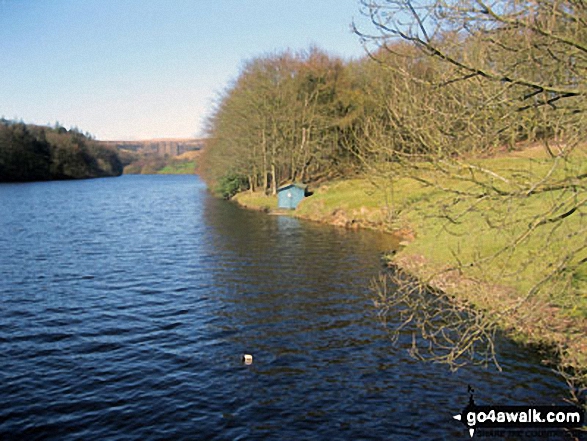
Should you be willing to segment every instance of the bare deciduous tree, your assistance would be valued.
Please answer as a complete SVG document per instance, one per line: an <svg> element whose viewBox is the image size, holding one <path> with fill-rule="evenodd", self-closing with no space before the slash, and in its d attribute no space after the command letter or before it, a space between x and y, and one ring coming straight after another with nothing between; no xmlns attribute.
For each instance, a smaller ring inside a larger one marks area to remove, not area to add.
<svg viewBox="0 0 587 441"><path fill-rule="evenodd" d="M373 24L374 32L357 29L372 57L388 71L386 101L380 101L380 111L366 123L371 138L363 141L360 156L377 174L387 176L392 183L405 176L436 193L434 210L423 210L426 200L394 208L395 212L408 209L430 213L442 220L443 230L454 236L453 262L441 272L456 271L484 286L506 285L519 280L526 291L499 314L501 323L515 322L522 308L543 308L544 315L558 315L561 309L585 308L584 285L576 285L576 275L587 265L587 172L584 158L574 151L585 143L587 104L587 6L583 1L534 0L520 1L362 0L363 9ZM484 354L492 356L490 338L496 322L494 315L475 313L467 319L458 318L453 326L464 331L460 339L430 328L437 318L419 310L421 297L405 282L393 296L385 295L385 284L379 283L378 293L402 311L412 311L406 317L422 331L423 337L443 342L444 354L429 353L436 360L455 362L459 355L470 351L475 340L488 343ZM490 164L478 160L480 154L514 146L521 141L540 143L549 155L522 164L497 159ZM472 239L492 242L483 252L464 254L457 249L459 241ZM562 318L581 333L585 310L573 318ZM555 348L565 364L571 337ZM477 231L463 231L464 218L472 219ZM440 275L429 273L426 282L432 281Z"/></svg>

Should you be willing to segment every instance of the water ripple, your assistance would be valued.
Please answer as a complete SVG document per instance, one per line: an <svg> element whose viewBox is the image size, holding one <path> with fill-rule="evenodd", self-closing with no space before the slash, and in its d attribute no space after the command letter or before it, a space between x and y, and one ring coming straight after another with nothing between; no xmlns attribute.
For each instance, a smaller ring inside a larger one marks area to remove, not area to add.
<svg viewBox="0 0 587 441"><path fill-rule="evenodd" d="M503 341L500 356L505 373L473 368L452 373L443 366L418 363L390 344L366 297L369 279L379 270L378 253L386 247L384 236L368 232L353 232L242 210L229 203L209 198L201 182L194 177L126 176L116 179L0 185L0 295L0 439L54 440L153 439L219 440L260 439L463 439L463 430L449 416L461 410L467 399L466 384L473 384L485 400L506 404L561 402L566 387L530 353ZM255 354L252 366L241 364L241 353Z"/></svg>

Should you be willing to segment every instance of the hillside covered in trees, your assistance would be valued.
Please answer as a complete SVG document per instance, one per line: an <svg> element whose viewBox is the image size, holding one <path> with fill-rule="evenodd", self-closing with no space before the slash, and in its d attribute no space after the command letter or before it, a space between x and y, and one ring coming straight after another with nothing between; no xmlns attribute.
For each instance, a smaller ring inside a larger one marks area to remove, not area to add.
<svg viewBox="0 0 587 441"><path fill-rule="evenodd" d="M203 158L201 172L215 188L262 189L273 194L280 184L294 180L309 182L377 168L384 164L402 164L406 170L417 160L437 164L441 160L473 155L487 155L498 149L515 149L523 142L541 141L551 157L565 157L585 135L585 104L587 68L587 7L581 2L565 2L554 0L490 2L455 2L448 5L436 1L366 0L360 3L373 25L368 29L357 29L356 33L365 43L368 53L362 60L345 60L316 48L297 52L287 51L259 56L246 62L239 75L219 98L215 109L208 121L209 147ZM564 146L564 152L553 149L553 145Z"/></svg>
<svg viewBox="0 0 587 441"><path fill-rule="evenodd" d="M0 123L0 182L11 182L94 178L98 177L119 176L122 172L122 165L116 150L101 145L90 137L75 129L69 130L58 126L54 128L26 124L2 119Z"/></svg>

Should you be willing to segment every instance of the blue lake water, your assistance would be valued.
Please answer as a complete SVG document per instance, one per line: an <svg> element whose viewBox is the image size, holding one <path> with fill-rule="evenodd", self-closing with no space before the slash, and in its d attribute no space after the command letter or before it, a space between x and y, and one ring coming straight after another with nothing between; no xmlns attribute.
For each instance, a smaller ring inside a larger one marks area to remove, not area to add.
<svg viewBox="0 0 587 441"><path fill-rule="evenodd" d="M470 439L464 427L451 418L468 403L467 385L474 385L477 402L488 404L560 404L567 395L566 383L541 363L537 355L502 340L497 353L503 369L466 367L453 374L446 366L419 362L391 343L369 298L369 282L380 270L379 253L392 246L390 238L375 232L347 230L249 211L209 196L203 183L195 176L125 176L93 180L0 185L0 439L156 440L161 439L222 440L256 439L297 440L347 439L351 440ZM241 353L253 354L252 365L241 364Z"/></svg>

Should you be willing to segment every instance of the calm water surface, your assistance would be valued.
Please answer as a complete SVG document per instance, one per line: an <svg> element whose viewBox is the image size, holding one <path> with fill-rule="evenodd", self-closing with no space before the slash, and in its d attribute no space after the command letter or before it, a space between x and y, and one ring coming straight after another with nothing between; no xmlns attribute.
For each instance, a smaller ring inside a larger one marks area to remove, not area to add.
<svg viewBox="0 0 587 441"><path fill-rule="evenodd" d="M446 366L421 363L409 358L404 349L392 346L368 298L368 282L379 270L379 253L392 245L387 237L371 232L353 232L245 210L209 197L202 182L194 176L126 176L116 179L0 185L0 439L116 439L277 440L374 439L469 439L464 427L451 418L467 404L467 384L474 385L478 404L559 404L566 396L566 386L532 354L503 341L498 353L505 372L471 367L452 374ZM247 367L240 362L241 353L254 354L254 363Z"/></svg>

